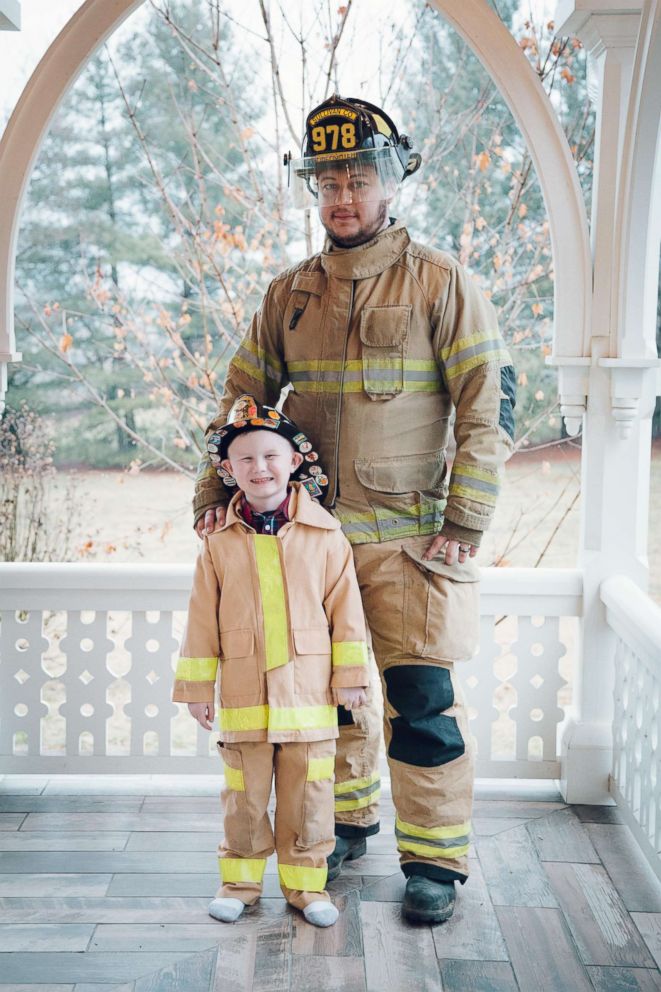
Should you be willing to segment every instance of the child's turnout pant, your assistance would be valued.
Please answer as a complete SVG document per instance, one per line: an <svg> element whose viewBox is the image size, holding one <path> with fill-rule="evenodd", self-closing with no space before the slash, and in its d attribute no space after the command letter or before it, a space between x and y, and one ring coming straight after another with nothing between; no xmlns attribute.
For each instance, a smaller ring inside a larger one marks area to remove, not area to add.
<svg viewBox="0 0 661 992"><path fill-rule="evenodd" d="M219 743L219 750L224 760L226 784L222 794L225 837L219 848L219 865L222 883L217 897L237 898L249 905L255 904L261 893L266 859L276 850L280 885L287 902L301 910L311 902L330 899L325 891L327 873L326 859L334 847L334 779L335 739L321 741L274 744L265 742ZM275 779L276 808L273 829L267 812L274 774Z"/></svg>

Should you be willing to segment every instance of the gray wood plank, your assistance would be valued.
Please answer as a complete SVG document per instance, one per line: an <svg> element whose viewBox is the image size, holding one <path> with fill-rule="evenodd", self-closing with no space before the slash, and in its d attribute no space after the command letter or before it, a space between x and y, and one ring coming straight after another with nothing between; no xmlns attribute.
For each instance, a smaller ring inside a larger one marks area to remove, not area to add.
<svg viewBox="0 0 661 992"><path fill-rule="evenodd" d="M624 819L619 809L616 805L590 805L576 804L571 807L576 816L583 822L590 823L620 824L624 823Z"/></svg>
<svg viewBox="0 0 661 992"><path fill-rule="evenodd" d="M55 921L62 923L199 923L204 924L209 922L207 910L209 900L205 898L181 898L171 897L125 898L45 897L40 895L36 898L24 898L20 897L0 898L0 922L37 924ZM263 900L268 905L275 904L277 900Z"/></svg>
<svg viewBox="0 0 661 992"><path fill-rule="evenodd" d="M655 961L656 965L661 968L661 914L651 913L632 913L631 916L638 930L642 936Z"/></svg>
<svg viewBox="0 0 661 992"><path fill-rule="evenodd" d="M498 907L496 912L508 949L513 970L521 992L593 992L586 972L577 955L561 912L552 908L518 907Z"/></svg>
<svg viewBox="0 0 661 992"><path fill-rule="evenodd" d="M145 796L143 800L143 813L179 813L184 812L196 814L200 813L221 815L221 809L220 794L223 783L220 779L218 785L218 794L214 796Z"/></svg>
<svg viewBox="0 0 661 992"><path fill-rule="evenodd" d="M146 891L152 896L177 896L206 897L210 899L214 897L219 886L218 872L205 874L115 874L109 884L107 896L143 896Z"/></svg>
<svg viewBox="0 0 661 992"><path fill-rule="evenodd" d="M484 961L442 960L440 964L443 992L518 992L518 988L510 963Z"/></svg>
<svg viewBox="0 0 661 992"><path fill-rule="evenodd" d="M307 924L301 914L295 914L293 918L293 933L291 949L294 955L304 955L316 957L351 957L362 956L363 952L360 907L360 897L357 889L345 895L338 897L333 900L340 914L336 924L328 928L318 928Z"/></svg>
<svg viewBox="0 0 661 992"><path fill-rule="evenodd" d="M120 831L170 831L213 832L220 827L220 815L204 814L193 817L187 814L129 813L121 813L111 816L101 813L29 813L20 829L24 830L100 832L105 830ZM0 824L2 816L22 817L22 814L0 814Z"/></svg>
<svg viewBox="0 0 661 992"><path fill-rule="evenodd" d="M0 813L0 831L14 831L19 829L25 818L25 813Z"/></svg>
<svg viewBox="0 0 661 992"><path fill-rule="evenodd" d="M433 939L438 958L473 960L508 961L508 955L500 929L479 864L471 867L469 878L463 886L456 885L456 903L453 915L446 923L432 928Z"/></svg>
<svg viewBox="0 0 661 992"><path fill-rule="evenodd" d="M505 794L511 800L534 803L535 802L565 804L562 795L554 780L506 779L477 779L475 783L475 800L502 800Z"/></svg>
<svg viewBox="0 0 661 992"><path fill-rule="evenodd" d="M48 776L28 775L2 775L0 778L0 794L7 795L37 795L42 793L47 785L49 780Z"/></svg>
<svg viewBox="0 0 661 992"><path fill-rule="evenodd" d="M207 922L168 924L102 924L97 926L89 947L90 952L155 952L163 949L187 951L190 953L212 947L222 940L223 932L227 927L207 916Z"/></svg>
<svg viewBox="0 0 661 992"><path fill-rule="evenodd" d="M494 905L542 907L552 908L558 906L529 834L523 826L491 837L480 837L476 843L480 862Z"/></svg>
<svg viewBox="0 0 661 992"><path fill-rule="evenodd" d="M601 865L548 863L546 869L559 902L563 910L583 963L592 965L653 968L655 963L605 870Z"/></svg>
<svg viewBox="0 0 661 992"><path fill-rule="evenodd" d="M392 903L362 902L361 908L367 991L380 992L390 989L400 992L438 992L440 985L440 976L430 928L411 926L403 920L400 907Z"/></svg>
<svg viewBox="0 0 661 992"><path fill-rule="evenodd" d="M28 832L21 831L0 833L0 851L76 851L80 850L97 851L120 851L124 850L131 836L128 832L120 833L102 833L98 834L82 833ZM190 834L190 838L196 838L197 834Z"/></svg>
<svg viewBox="0 0 661 992"><path fill-rule="evenodd" d="M121 955L100 953L48 952L27 956L21 953L0 954L0 974L7 983L29 981L35 984L58 982L62 983L91 982L119 983L152 973L187 955L181 953L163 951L153 954L142 954L138 953Z"/></svg>
<svg viewBox="0 0 661 992"><path fill-rule="evenodd" d="M128 797L80 796L64 796L0 795L0 812L88 812L92 813L99 812L113 813L126 812L139 812L143 802L142 796Z"/></svg>
<svg viewBox="0 0 661 992"><path fill-rule="evenodd" d="M189 957L171 964L153 974L143 976L135 981L134 992L173 992L177 990L188 992L208 992L217 952L213 950L199 952Z"/></svg>
<svg viewBox="0 0 661 992"><path fill-rule="evenodd" d="M148 832L135 832L128 834L127 851L202 851L215 852L221 837L220 823L219 821L218 830L206 833L152 831Z"/></svg>
<svg viewBox="0 0 661 992"><path fill-rule="evenodd" d="M218 863L212 852L189 852L185 858L173 858L169 852L121 852L57 851L53 852L0 852L0 874L28 872L35 873L110 873L165 873L169 874L207 872Z"/></svg>
<svg viewBox="0 0 661 992"><path fill-rule="evenodd" d="M624 825L597 824L591 823L587 827L592 842L626 907L629 911L661 913L661 885L642 853L628 827Z"/></svg>
<svg viewBox="0 0 661 992"><path fill-rule="evenodd" d="M362 959L348 957L316 956L306 956L296 955L292 958L291 977L291 988L299 992L365 992L366 988L365 968Z"/></svg>
<svg viewBox="0 0 661 992"><path fill-rule="evenodd" d="M111 875L79 874L72 873L62 874L0 874L0 896L6 897L17 896L51 897L59 895L68 896L98 896L105 895L111 882Z"/></svg>
<svg viewBox="0 0 661 992"><path fill-rule="evenodd" d="M361 900L367 902L388 902L401 903L405 892L406 880L402 873L399 871L386 877L376 880L372 877L364 879L363 886L360 892Z"/></svg>
<svg viewBox="0 0 661 992"><path fill-rule="evenodd" d="M290 951L292 914L287 914L284 918L274 920L269 926L263 927L260 931L255 950L252 992L288 992L290 985Z"/></svg>
<svg viewBox="0 0 661 992"><path fill-rule="evenodd" d="M399 856L395 854L389 855L373 855L367 854L367 855L355 861L344 864L342 868L342 876L349 878L355 876L385 876L393 873L399 869L400 865Z"/></svg>
<svg viewBox="0 0 661 992"><path fill-rule="evenodd" d="M472 818L472 831L474 836L491 836L514 828L518 826L522 826L529 822L527 819L518 818L492 817L486 817L481 816Z"/></svg>
<svg viewBox="0 0 661 992"><path fill-rule="evenodd" d="M512 800L475 800L473 807L473 816L492 818L505 818L528 819L545 816L557 811L567 808L567 804L560 802L531 802Z"/></svg>
<svg viewBox="0 0 661 992"><path fill-rule="evenodd" d="M361 891L364 881L362 876L355 875L349 876L341 875L336 879L327 884L327 890L333 900L352 891ZM373 880L373 875L368 880Z"/></svg>
<svg viewBox="0 0 661 992"><path fill-rule="evenodd" d="M0 992L75 992L76 985L71 984L40 984L36 985L32 984L8 984L0 983ZM98 991L104 987L98 985L94 988Z"/></svg>
<svg viewBox="0 0 661 992"><path fill-rule="evenodd" d="M556 813L529 821L526 826L527 831L534 843L540 860L579 863L598 863L600 859L592 844L588 832L570 810L563 810Z"/></svg>
<svg viewBox="0 0 661 992"><path fill-rule="evenodd" d="M37 925L31 924L0 924L0 952L86 951L94 930L94 925L50 923Z"/></svg>
<svg viewBox="0 0 661 992"><path fill-rule="evenodd" d="M43 795L142 795L218 796L221 785L222 762L219 762L218 775L204 775L188 774L180 775L118 774L77 775L63 774L49 776L47 784L43 791Z"/></svg>
<svg viewBox="0 0 661 992"><path fill-rule="evenodd" d="M659 992L661 988L661 976L657 970L593 967L589 967L587 971L596 992Z"/></svg>
<svg viewBox="0 0 661 992"><path fill-rule="evenodd" d="M231 929L236 932L232 940L221 944L218 949L215 968L211 983L210 992L252 992L257 942L258 938L255 930L238 930L234 924Z"/></svg>

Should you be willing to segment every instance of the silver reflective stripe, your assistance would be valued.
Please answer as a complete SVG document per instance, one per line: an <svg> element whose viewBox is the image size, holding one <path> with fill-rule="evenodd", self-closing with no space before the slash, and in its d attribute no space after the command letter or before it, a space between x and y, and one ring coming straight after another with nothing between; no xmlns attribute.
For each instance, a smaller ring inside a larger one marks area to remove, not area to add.
<svg viewBox="0 0 661 992"><path fill-rule="evenodd" d="M450 357L444 360L445 368L450 368L465 361L468 358L494 351L500 351L503 347L503 341L499 338L492 339L469 346L457 352Z"/></svg>
<svg viewBox="0 0 661 992"><path fill-rule="evenodd" d="M247 363L252 367L273 380L279 385L282 377L281 372L277 371L264 355L263 361L243 344L239 346L234 358L239 358Z"/></svg>
<svg viewBox="0 0 661 992"><path fill-rule="evenodd" d="M453 471L452 478L452 483L460 483L474 489L490 494L498 495L499 487L498 483L490 483L486 481L477 479L472 476L467 476L462 474L460 469Z"/></svg>
<svg viewBox="0 0 661 992"><path fill-rule="evenodd" d="M433 838L415 836L407 834L396 827L395 834L398 841L407 841L411 843L437 848L441 850L452 848L466 846L469 842L469 835L464 835L456 837L444 838Z"/></svg>
<svg viewBox="0 0 661 992"><path fill-rule="evenodd" d="M380 790L381 784L380 780L378 778L375 782L368 786L354 791L335 794L335 801L340 802L359 799L370 795Z"/></svg>

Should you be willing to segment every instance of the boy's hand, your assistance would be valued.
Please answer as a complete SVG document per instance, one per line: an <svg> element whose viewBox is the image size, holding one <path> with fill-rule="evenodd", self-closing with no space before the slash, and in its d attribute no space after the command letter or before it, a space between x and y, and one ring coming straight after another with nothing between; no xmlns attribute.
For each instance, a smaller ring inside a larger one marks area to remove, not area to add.
<svg viewBox="0 0 661 992"><path fill-rule="evenodd" d="M366 689L357 687L343 687L334 689L338 705L343 705L346 710L356 709L366 704L367 700Z"/></svg>
<svg viewBox="0 0 661 992"><path fill-rule="evenodd" d="M188 703L188 709L191 714L204 729L209 730L213 730L213 722L215 713L214 702L198 702L196 703Z"/></svg>

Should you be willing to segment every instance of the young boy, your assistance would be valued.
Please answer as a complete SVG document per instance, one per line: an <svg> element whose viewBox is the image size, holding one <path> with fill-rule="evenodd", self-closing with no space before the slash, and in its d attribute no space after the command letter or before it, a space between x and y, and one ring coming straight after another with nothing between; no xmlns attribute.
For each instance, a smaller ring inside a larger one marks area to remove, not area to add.
<svg viewBox="0 0 661 992"><path fill-rule="evenodd" d="M331 926L339 916L326 891L326 859L334 847L334 754L338 734L336 703L350 709L364 704L368 675L364 617L350 547L336 520L313 499L329 484L307 437L284 415L269 407L260 408L249 395L236 400L225 426L208 440L211 457L227 487L239 487L229 506L225 526L206 537L197 562L185 636L178 665L173 700L188 703L190 712L205 729L212 729L216 672L220 662L220 752L225 762L224 817L225 838L218 851L222 887L208 909L214 918L231 923L259 899L267 856L277 851L279 880L285 898L316 926ZM277 802L274 835L267 812L273 775Z"/></svg>

